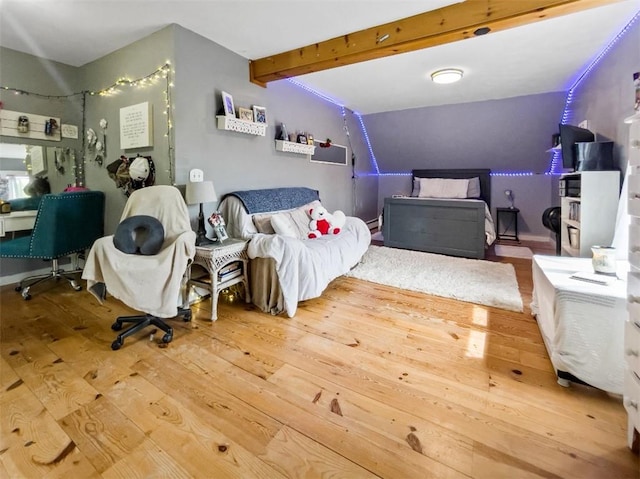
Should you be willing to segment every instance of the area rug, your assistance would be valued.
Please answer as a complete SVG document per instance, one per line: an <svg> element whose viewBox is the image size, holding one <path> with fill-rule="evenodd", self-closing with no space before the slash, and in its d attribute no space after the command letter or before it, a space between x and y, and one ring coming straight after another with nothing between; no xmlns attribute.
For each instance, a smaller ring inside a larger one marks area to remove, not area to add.
<svg viewBox="0 0 640 479"><path fill-rule="evenodd" d="M461 258L371 245L358 265L346 275L364 280L428 294L519 312L523 312L523 303L519 292L514 267L510 264Z"/></svg>
<svg viewBox="0 0 640 479"><path fill-rule="evenodd" d="M533 253L531 249L527 247L507 245L494 245L494 251L496 256L504 257L508 257L521 258L532 259Z"/></svg>

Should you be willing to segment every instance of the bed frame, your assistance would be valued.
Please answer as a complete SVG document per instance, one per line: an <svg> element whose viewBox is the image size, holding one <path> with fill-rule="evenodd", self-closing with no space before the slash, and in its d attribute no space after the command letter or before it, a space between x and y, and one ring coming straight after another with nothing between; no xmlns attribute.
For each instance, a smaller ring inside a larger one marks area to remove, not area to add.
<svg viewBox="0 0 640 479"><path fill-rule="evenodd" d="M437 200L407 197L399 197L385 198L384 207L383 233L385 246L456 256L480 259L485 257L486 242L485 229L485 203L490 207L491 182L489 169L437 169L431 170L419 169L413 171L413 178L449 178L460 179L478 177L480 180L481 198L484 202L476 201Z"/></svg>

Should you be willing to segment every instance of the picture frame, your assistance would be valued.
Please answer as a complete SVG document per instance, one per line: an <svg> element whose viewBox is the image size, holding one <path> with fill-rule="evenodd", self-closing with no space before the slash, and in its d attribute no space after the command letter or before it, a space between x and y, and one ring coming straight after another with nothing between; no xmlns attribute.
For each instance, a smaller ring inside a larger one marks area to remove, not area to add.
<svg viewBox="0 0 640 479"><path fill-rule="evenodd" d="M222 94L222 98L225 115L226 116L235 117L235 110L232 95L227 92L223 91L220 93Z"/></svg>
<svg viewBox="0 0 640 479"><path fill-rule="evenodd" d="M218 225L213 228L213 233L217 240L221 242L229 238L224 225Z"/></svg>
<svg viewBox="0 0 640 479"><path fill-rule="evenodd" d="M258 123L267 123L266 108L261 106L258 106L254 105L253 107L253 111L254 121Z"/></svg>
<svg viewBox="0 0 640 479"><path fill-rule="evenodd" d="M238 113L239 119L246 121L253 122L254 120L254 115L252 110L247 108L243 108L241 106L238 110Z"/></svg>

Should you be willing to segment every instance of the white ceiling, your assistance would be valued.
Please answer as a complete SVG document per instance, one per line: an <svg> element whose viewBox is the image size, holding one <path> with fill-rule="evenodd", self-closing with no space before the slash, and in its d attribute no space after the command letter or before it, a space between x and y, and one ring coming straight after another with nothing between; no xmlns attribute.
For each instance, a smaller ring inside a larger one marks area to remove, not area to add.
<svg viewBox="0 0 640 479"><path fill-rule="evenodd" d="M164 1L146 0L123 1L113 0L0 0L0 45L9 48L75 66L81 66L135 41L172 23L181 25L249 59L256 59L458 2L453 0L406 1L402 0L239 0ZM469 102L567 90L576 77L640 10L640 0L623 0L618 3L501 32L410 53L301 76L297 80L362 114L444 104ZM429 72L445 67L456 67L465 70L464 80L452 85L435 85L429 79Z"/></svg>

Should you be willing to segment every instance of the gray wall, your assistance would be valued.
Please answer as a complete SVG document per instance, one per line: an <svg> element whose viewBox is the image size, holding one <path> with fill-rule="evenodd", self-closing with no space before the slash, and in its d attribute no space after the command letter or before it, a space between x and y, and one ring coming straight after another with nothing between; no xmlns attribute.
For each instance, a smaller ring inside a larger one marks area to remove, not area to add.
<svg viewBox="0 0 640 479"><path fill-rule="evenodd" d="M495 214L495 207L509 206L503 190L510 189L514 191L516 205L520 210L519 227L523 237L546 238L550 235L541 222L542 213L547 207L556 205L559 201L552 194L553 178L543 173L548 169L551 156L545 151L550 148L552 135L557 132L565 101L565 93L557 92L490 101L422 108L366 115L364 119L381 172L409 172L415 168L490 168L493 172L533 171L536 175L523 177L497 176L492 177L492 213ZM411 176L380 176L378 210L382 208L384 198L394 194L409 194L411 190Z"/></svg>
<svg viewBox="0 0 640 479"><path fill-rule="evenodd" d="M571 114L569 123L576 125L583 120L589 120L589 127L596 135L598 140L615 141L614 158L617 166L624 172L626 168L629 129L623 119L633 114L635 94L632 74L640 70L640 21L636 21L607 54L576 87L570 109Z"/></svg>
<svg viewBox="0 0 640 479"><path fill-rule="evenodd" d="M77 74L77 69L60 63L28 55L9 49L0 47L0 85L47 96L71 95L82 90ZM65 123L81 125L81 95L65 99L53 99L31 94L16 95L13 91L0 90L0 98L4 109L59 118ZM75 149L80 154L81 140L63 139L59 141L51 141L5 136L0 136L0 141L6 143L21 143L51 147L67 147ZM19 260L3 260L0 268L2 276L7 276L43 268L43 262L39 260ZM73 170L69 165L65 165L65 175L58 173L53 166L53 158L47 158L49 169L48 177L52 186L52 191L59 192L73 180Z"/></svg>

